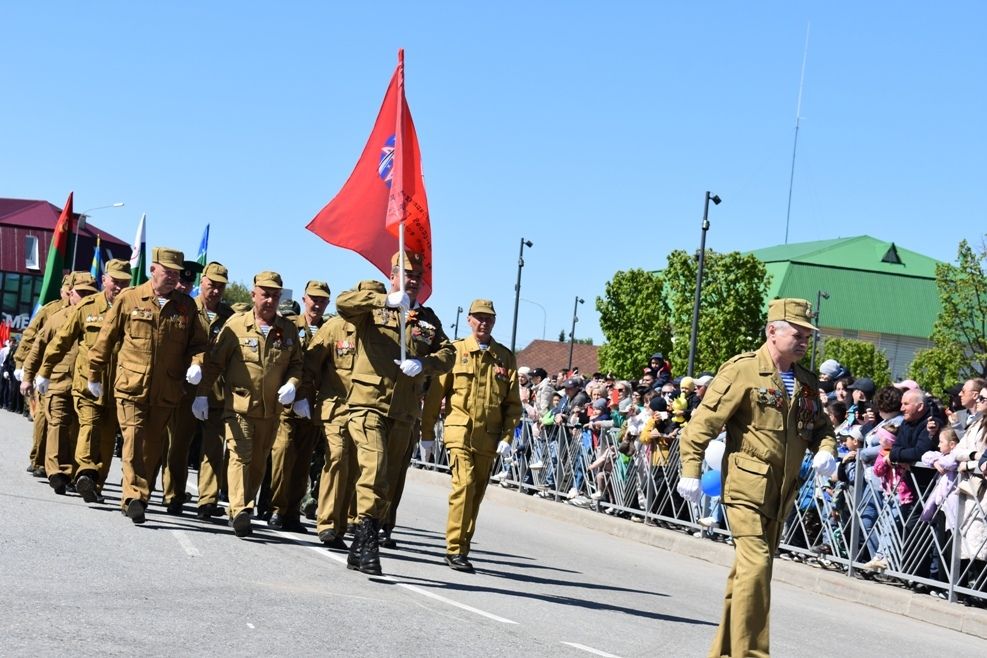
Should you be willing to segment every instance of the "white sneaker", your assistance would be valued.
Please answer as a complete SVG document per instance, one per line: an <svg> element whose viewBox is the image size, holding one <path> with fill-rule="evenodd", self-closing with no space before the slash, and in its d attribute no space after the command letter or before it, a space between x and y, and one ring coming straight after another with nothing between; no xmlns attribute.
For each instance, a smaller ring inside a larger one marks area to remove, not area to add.
<svg viewBox="0 0 987 658"><path fill-rule="evenodd" d="M492 481L498 482L503 481L507 474L505 471L501 471L491 477Z"/></svg>
<svg viewBox="0 0 987 658"><path fill-rule="evenodd" d="M705 528L711 528L717 526L717 521L715 517L703 517L698 520L698 524Z"/></svg>
<svg viewBox="0 0 987 658"><path fill-rule="evenodd" d="M570 489L566 495L567 498L571 499L576 497L579 495L579 491L574 487Z"/></svg>
<svg viewBox="0 0 987 658"><path fill-rule="evenodd" d="M888 563L886 559L882 557L875 557L863 565L864 569L875 571L885 571L888 567Z"/></svg>
<svg viewBox="0 0 987 658"><path fill-rule="evenodd" d="M529 469L534 470L540 470L544 468L544 464L541 460L537 460L529 463Z"/></svg>
<svg viewBox="0 0 987 658"><path fill-rule="evenodd" d="M596 491L598 492L593 492L590 497L593 500L600 500L602 497L602 492Z"/></svg>

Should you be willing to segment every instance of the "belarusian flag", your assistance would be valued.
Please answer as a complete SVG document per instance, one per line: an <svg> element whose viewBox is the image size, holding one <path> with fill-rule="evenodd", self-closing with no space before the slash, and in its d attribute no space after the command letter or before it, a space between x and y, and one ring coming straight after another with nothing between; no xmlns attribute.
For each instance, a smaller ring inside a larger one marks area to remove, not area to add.
<svg viewBox="0 0 987 658"><path fill-rule="evenodd" d="M132 253L130 258L131 276L131 287L140 285L148 280L146 272L146 259L147 261L145 226L146 212L141 217L135 238L132 248Z"/></svg>
<svg viewBox="0 0 987 658"><path fill-rule="evenodd" d="M38 300L34 310L35 314L43 304L59 299L69 238L72 233L75 219L73 212L73 193L70 193L66 203L55 226L45 265L45 272Z"/></svg>

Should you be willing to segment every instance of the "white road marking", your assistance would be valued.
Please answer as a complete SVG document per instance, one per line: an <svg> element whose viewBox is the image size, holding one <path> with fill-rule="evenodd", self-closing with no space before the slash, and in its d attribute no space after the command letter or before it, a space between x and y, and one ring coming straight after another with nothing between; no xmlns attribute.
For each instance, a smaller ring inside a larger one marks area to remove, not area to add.
<svg viewBox="0 0 987 658"><path fill-rule="evenodd" d="M254 624L248 622L247 624L246 624L248 628L252 629L256 629L255 628Z"/></svg>
<svg viewBox="0 0 987 658"><path fill-rule="evenodd" d="M562 644L596 655L608 658L620 658L612 654L608 653L582 644L562 641Z"/></svg>
<svg viewBox="0 0 987 658"><path fill-rule="evenodd" d="M418 594L473 613L501 623L510 624L519 623L453 600L414 585L402 582L393 577L384 575L376 578L393 583L398 586ZM266 527L263 532L269 532L316 552L321 557L330 559L345 566L346 556L329 551L320 545L314 545L310 542L301 540L292 534ZM195 493L197 494L197 486L189 481L189 486L196 489ZM601 653L598 655L609 656L610 654Z"/></svg>
<svg viewBox="0 0 987 658"><path fill-rule="evenodd" d="M174 536L185 552L191 557L199 557L201 554L199 550L194 546L189 538L184 531L178 530L171 530L171 532Z"/></svg>

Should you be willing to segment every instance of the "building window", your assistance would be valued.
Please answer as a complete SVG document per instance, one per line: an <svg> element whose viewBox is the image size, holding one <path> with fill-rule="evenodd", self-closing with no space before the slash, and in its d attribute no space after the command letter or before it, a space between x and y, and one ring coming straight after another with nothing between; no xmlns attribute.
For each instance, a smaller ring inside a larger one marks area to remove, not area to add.
<svg viewBox="0 0 987 658"><path fill-rule="evenodd" d="M37 236L27 235L25 238L25 268L27 269L40 270L39 249L39 241Z"/></svg>

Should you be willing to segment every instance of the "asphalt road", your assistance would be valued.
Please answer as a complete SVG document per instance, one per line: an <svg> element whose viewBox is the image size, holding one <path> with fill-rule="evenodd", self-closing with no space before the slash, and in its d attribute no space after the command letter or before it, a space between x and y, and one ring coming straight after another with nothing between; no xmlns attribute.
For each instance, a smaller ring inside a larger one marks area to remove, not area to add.
<svg viewBox="0 0 987 658"><path fill-rule="evenodd" d="M454 573L444 563L445 484L433 475L412 471L395 535L400 548L382 551L384 578L373 578L345 569L344 554L323 549L314 536L277 532L257 523L253 538L238 540L224 522L197 522L191 503L183 517L167 516L155 493L145 526L135 526L119 512L119 468L115 462L105 504L88 506L76 495L56 496L44 482L25 472L31 429L26 419L0 410L0 441L5 457L0 464L0 655L102 654L107 655L279 655L490 656L703 656L715 632L727 569L721 566L594 530L591 523L575 523L520 509L504 496L491 496L482 508L472 556L477 574ZM773 588L772 649L776 656L877 656L973 656L987 653L985 640L863 605L813 593L776 581ZM526 506L560 505L524 498Z"/></svg>

